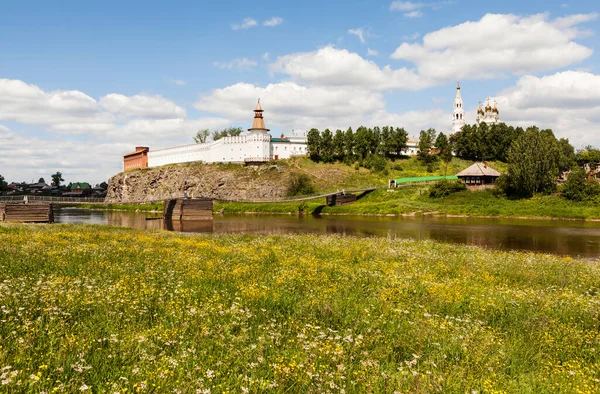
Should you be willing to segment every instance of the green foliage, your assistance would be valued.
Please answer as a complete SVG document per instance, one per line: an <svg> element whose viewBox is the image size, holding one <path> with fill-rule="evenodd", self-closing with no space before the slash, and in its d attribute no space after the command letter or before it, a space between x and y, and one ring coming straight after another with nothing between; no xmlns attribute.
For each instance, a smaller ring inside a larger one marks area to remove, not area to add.
<svg viewBox="0 0 600 394"><path fill-rule="evenodd" d="M238 136L244 131L241 127L230 127L220 130L214 130L212 133L212 139L215 141L225 137Z"/></svg>
<svg viewBox="0 0 600 394"><path fill-rule="evenodd" d="M509 151L508 159L509 165L508 172L512 185L517 193L526 196L532 196L537 193L542 192L550 192L555 190L559 169L560 152L558 148L558 143L551 130L540 130L536 127L530 127L513 142Z"/></svg>
<svg viewBox="0 0 600 394"><path fill-rule="evenodd" d="M431 128L427 130L421 130L420 135L418 146L419 149L417 157L423 164L428 165L436 161L437 157L430 153L436 138L436 129Z"/></svg>
<svg viewBox="0 0 600 394"><path fill-rule="evenodd" d="M463 191L467 189L466 184L461 180L450 180L442 179L429 187L429 197L434 198L438 198L445 197L457 192Z"/></svg>
<svg viewBox="0 0 600 394"><path fill-rule="evenodd" d="M322 160L326 163L330 163L335 161L335 156L333 140L333 136L330 130L326 129L321 136L320 155Z"/></svg>
<svg viewBox="0 0 600 394"><path fill-rule="evenodd" d="M333 138L333 155L335 160L339 161L343 161L345 157L345 153L344 142L345 138L343 130L337 129Z"/></svg>
<svg viewBox="0 0 600 394"><path fill-rule="evenodd" d="M4 177L1 174L0 177L0 192L7 190L7 186L8 186L7 182L6 182Z"/></svg>
<svg viewBox="0 0 600 394"><path fill-rule="evenodd" d="M307 148L310 159L316 162L321 160L321 135L318 129L312 128L307 134Z"/></svg>
<svg viewBox="0 0 600 394"><path fill-rule="evenodd" d="M369 154L363 162L363 167L371 170L377 173L381 173L385 175L388 174L387 160L383 157L379 155L373 155Z"/></svg>
<svg viewBox="0 0 600 394"><path fill-rule="evenodd" d="M205 143L207 139L210 134L210 131L207 129L201 129L203 130L199 130L193 138L196 143Z"/></svg>
<svg viewBox="0 0 600 394"><path fill-rule="evenodd" d="M561 195L566 198L573 201L588 201L600 197L600 183L593 178L588 179L585 171L579 168L570 172L561 192Z"/></svg>
<svg viewBox="0 0 600 394"><path fill-rule="evenodd" d="M595 148L591 146L588 146L581 150L578 151L575 156L576 163L581 167L588 165L594 168L600 164L600 150Z"/></svg>
<svg viewBox="0 0 600 394"><path fill-rule="evenodd" d="M296 173L291 176L286 193L288 196L307 195L315 193L316 191L314 184L311 178L307 174L301 173Z"/></svg>
<svg viewBox="0 0 600 394"><path fill-rule="evenodd" d="M62 181L64 181L64 179L62 177L62 173L58 171L55 174L51 175L52 181L52 186L57 187L59 187Z"/></svg>
<svg viewBox="0 0 600 394"><path fill-rule="evenodd" d="M449 138L457 157L472 161L494 160L507 161L507 153L512 143L517 137L523 133L523 129L519 127L515 128L502 123L490 126L483 122L475 125L465 125L460 132L454 134Z"/></svg>
<svg viewBox="0 0 600 394"><path fill-rule="evenodd" d="M38 183L45 183L45 179L42 177L38 179Z"/></svg>

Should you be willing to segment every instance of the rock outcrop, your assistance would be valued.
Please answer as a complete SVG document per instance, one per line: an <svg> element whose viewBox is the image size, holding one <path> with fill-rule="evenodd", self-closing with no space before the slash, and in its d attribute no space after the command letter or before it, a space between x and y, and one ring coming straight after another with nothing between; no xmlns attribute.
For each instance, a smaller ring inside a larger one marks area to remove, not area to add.
<svg viewBox="0 0 600 394"><path fill-rule="evenodd" d="M287 166L268 165L253 167L245 167L233 164L197 164L170 165L162 167L131 171L118 174L110 179L105 202L120 203L152 201L178 197L182 197L185 190L188 196L205 197L224 200L241 201L264 200L275 200L284 197L292 171Z"/></svg>

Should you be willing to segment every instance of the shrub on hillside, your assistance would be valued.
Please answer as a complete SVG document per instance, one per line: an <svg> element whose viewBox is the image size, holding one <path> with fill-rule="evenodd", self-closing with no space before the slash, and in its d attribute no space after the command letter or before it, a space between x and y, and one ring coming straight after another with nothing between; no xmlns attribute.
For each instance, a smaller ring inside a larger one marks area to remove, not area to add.
<svg viewBox="0 0 600 394"><path fill-rule="evenodd" d="M290 179L287 190L287 195L289 196L306 195L315 193L316 191L315 187L311 178L306 174L300 173L302 174L293 174Z"/></svg>
<svg viewBox="0 0 600 394"><path fill-rule="evenodd" d="M444 197L457 192L463 191L467 189L466 184L461 180L449 180L443 179L433 184L429 189L429 197L434 198L439 198Z"/></svg>
<svg viewBox="0 0 600 394"><path fill-rule="evenodd" d="M585 201L592 200L600 194L600 183L594 179L587 179L586 173L580 168L569 173L567 180L562 188L561 195L565 198L574 201Z"/></svg>
<svg viewBox="0 0 600 394"><path fill-rule="evenodd" d="M387 160L383 156L377 155L368 155L366 159L364 160L363 165L366 168L371 170L372 172L379 173L386 175L388 171L387 164Z"/></svg>

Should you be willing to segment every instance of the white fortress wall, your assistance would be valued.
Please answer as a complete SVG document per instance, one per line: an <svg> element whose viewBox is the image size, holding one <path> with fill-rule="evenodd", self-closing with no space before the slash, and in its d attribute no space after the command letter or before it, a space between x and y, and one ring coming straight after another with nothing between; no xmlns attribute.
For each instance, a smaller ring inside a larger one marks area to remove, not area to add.
<svg viewBox="0 0 600 394"><path fill-rule="evenodd" d="M216 148L216 146L220 144L219 141L203 144L193 144L170 148L153 151L152 150L148 152L148 166L153 167L171 164L182 163L196 161L207 161L210 155L211 150Z"/></svg>

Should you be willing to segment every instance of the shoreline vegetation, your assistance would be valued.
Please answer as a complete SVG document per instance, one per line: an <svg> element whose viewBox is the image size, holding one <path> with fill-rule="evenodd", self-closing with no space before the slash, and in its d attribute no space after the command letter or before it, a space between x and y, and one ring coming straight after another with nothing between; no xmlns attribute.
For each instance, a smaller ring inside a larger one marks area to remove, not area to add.
<svg viewBox="0 0 600 394"><path fill-rule="evenodd" d="M173 233L87 225L42 225L0 224L0 372L4 389L10 392L46 391L51 392L239 392L411 392L415 393L514 392L558 393L595 392L600 388L600 266L591 261L533 253L492 251L477 247L412 240L313 235L184 235Z"/></svg>

